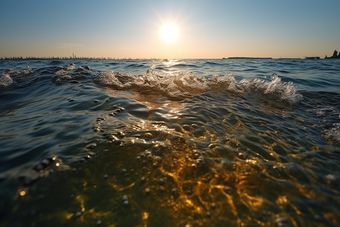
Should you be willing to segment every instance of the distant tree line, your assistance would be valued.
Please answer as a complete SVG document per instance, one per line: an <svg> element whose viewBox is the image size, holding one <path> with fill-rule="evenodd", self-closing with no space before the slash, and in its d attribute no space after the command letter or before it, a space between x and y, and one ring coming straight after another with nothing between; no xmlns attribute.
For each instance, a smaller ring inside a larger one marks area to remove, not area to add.
<svg viewBox="0 0 340 227"><path fill-rule="evenodd" d="M107 60L105 59L111 60L116 58L104 57L25 57L19 56L21 57L1 57L0 60L57 60L74 59L82 59L86 60L90 59L99 60Z"/></svg>

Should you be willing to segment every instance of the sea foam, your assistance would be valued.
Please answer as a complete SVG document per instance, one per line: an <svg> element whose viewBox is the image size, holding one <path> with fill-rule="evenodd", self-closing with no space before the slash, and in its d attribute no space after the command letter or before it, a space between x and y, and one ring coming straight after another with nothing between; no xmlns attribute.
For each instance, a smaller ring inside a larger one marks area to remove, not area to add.
<svg viewBox="0 0 340 227"><path fill-rule="evenodd" d="M246 96L252 95L265 100L274 104L278 102L285 105L294 105L300 102L303 98L303 96L297 92L296 86L290 82L281 83L281 78L274 73L271 78L271 81L267 81L259 79L244 79L239 82L237 82L234 76L230 73L220 76L213 76L209 78L205 77L197 77L194 73L187 71L180 71L171 75L162 75L151 69L148 69L146 75L131 75L127 73L109 71L99 72L93 81L99 85L106 86L118 90L127 90L144 94L162 95L172 99L181 99L185 97L205 93L219 93L223 92Z"/></svg>
<svg viewBox="0 0 340 227"><path fill-rule="evenodd" d="M28 66L28 69L21 70L17 70L5 69L0 76L0 89L6 90L7 89L18 87L23 87L27 86L33 82L36 78L33 75L34 72L31 67Z"/></svg>

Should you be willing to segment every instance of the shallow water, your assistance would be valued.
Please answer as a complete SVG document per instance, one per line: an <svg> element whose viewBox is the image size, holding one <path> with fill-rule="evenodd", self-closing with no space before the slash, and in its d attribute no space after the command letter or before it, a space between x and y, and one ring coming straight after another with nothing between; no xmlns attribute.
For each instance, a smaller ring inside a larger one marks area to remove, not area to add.
<svg viewBox="0 0 340 227"><path fill-rule="evenodd" d="M0 155L0 226L227 226L340 226L340 172L338 167L340 155L340 60L241 59L229 60L79 60L0 60Z"/></svg>

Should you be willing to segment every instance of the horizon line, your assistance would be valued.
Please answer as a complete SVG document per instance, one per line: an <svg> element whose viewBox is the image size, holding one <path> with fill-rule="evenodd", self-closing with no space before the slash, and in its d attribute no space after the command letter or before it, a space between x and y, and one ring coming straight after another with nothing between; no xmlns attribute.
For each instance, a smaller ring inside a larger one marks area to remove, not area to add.
<svg viewBox="0 0 340 227"><path fill-rule="evenodd" d="M157 57L141 58L137 58L125 57L121 58L117 57L81 57L73 56L75 57L70 56L58 57L53 56L45 57L35 57L31 56L27 57L20 56L16 56L14 57L0 57L0 60L32 60L36 59L41 60L50 60L55 59L68 60L73 59L84 60L86 59L91 60L134 60L149 59L160 60L158 59L168 60L189 59L231 59L229 60L238 59L269 59L309 59L307 58L314 59L312 58L319 59L329 59L327 58L322 58L318 56L293 57L251 57L243 56L237 57L233 56L229 57L207 58L161 58Z"/></svg>

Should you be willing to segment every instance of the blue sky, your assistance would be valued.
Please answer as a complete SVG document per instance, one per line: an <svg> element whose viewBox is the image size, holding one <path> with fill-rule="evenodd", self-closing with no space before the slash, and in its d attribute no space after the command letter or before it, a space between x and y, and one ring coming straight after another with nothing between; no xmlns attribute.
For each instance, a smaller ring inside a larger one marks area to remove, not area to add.
<svg viewBox="0 0 340 227"><path fill-rule="evenodd" d="M313 0L304 1L292 0L281 1L275 0L237 0L206 1L198 0L147 1L140 0L110 1L99 0L95 1L78 0L60 1L22 0L0 0L0 57L29 56L41 57L46 56L71 56L73 52L78 56L127 58L217 58L236 56L265 57L295 57L332 55L334 49L340 50L340 0L317 1ZM161 27L167 22L171 22L177 25L179 32L177 39L172 42L165 42L160 35Z"/></svg>

